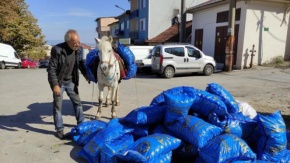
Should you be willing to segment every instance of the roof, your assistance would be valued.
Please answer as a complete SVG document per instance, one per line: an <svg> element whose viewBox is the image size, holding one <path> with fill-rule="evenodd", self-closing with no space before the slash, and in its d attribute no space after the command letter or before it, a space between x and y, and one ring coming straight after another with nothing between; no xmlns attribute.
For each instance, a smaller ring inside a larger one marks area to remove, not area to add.
<svg viewBox="0 0 290 163"><path fill-rule="evenodd" d="M179 40L178 25L176 24L174 25L173 25L166 30L155 37L146 41L148 43L157 43L174 42L179 42ZM189 21L186 24L186 35L187 37L185 38L189 38L188 37L191 33L191 29L192 23L193 22Z"/></svg>

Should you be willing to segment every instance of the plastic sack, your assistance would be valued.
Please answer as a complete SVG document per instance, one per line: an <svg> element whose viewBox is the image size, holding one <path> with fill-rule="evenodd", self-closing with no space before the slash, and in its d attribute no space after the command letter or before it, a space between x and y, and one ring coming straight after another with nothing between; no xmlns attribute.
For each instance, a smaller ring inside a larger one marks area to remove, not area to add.
<svg viewBox="0 0 290 163"><path fill-rule="evenodd" d="M137 71L137 65L135 63L135 57L133 53L128 47L124 47L121 43L118 42L118 44L117 51L119 55L120 55L123 60L125 64L125 66L127 70L126 77L122 79L127 80L135 76Z"/></svg>
<svg viewBox="0 0 290 163"><path fill-rule="evenodd" d="M224 102L227 107L228 112L231 113L235 113L239 112L239 106L238 104L231 94L224 88L220 85L216 83L211 83L206 87L206 91L212 94L216 95Z"/></svg>
<svg viewBox="0 0 290 163"><path fill-rule="evenodd" d="M287 149L290 150L290 129L286 131L287 145Z"/></svg>
<svg viewBox="0 0 290 163"><path fill-rule="evenodd" d="M205 91L201 90L196 90L195 92L197 96L197 97L192 106L190 110L193 110L191 111L198 114L201 116L207 117L209 114L209 113L213 112L217 114L219 116L225 116L229 114L227 110L227 108L223 101L217 96L209 93Z"/></svg>
<svg viewBox="0 0 290 163"><path fill-rule="evenodd" d="M93 160L98 157L99 157L100 152L106 142L112 142L117 139L123 138L125 134L129 134L130 135L132 133L133 129L129 129L125 127L118 122L118 119L113 119L107 124L108 125L104 128L94 136L94 138L88 143L83 148L87 155ZM123 148L124 147L116 146L116 148L112 150L117 151L122 150L119 148Z"/></svg>
<svg viewBox="0 0 290 163"><path fill-rule="evenodd" d="M99 61L98 50L96 49L91 50L86 56L85 67L85 68L87 75L89 79L89 80L94 82L97 83L97 72Z"/></svg>
<svg viewBox="0 0 290 163"><path fill-rule="evenodd" d="M181 139L182 140L193 145L198 148L200 148L207 144L208 140L209 141L216 136L222 133L222 129L203 120L197 117L188 115L186 118L182 118L178 121L172 124L168 125L166 125L167 130L174 136Z"/></svg>
<svg viewBox="0 0 290 163"><path fill-rule="evenodd" d="M179 118L185 118L188 114L188 112L191 107L193 103L196 99L195 90L193 89L189 89L189 87L183 87L183 90L177 93L174 93L164 92L165 104L166 107L164 119L164 123L173 123Z"/></svg>
<svg viewBox="0 0 290 163"><path fill-rule="evenodd" d="M223 134L214 138L210 141L203 147L199 150L199 155L205 163L212 163L229 162L241 160L246 161L252 160L253 162L256 158L256 155L247 144L245 141L238 137L232 134Z"/></svg>
<svg viewBox="0 0 290 163"><path fill-rule="evenodd" d="M165 104L164 92L165 93L169 93L175 95L180 94L178 93L183 92L184 89L195 89L191 87L179 86L178 87L174 87L165 91L164 91L156 96L157 97L154 97L150 104L151 105L161 105Z"/></svg>
<svg viewBox="0 0 290 163"><path fill-rule="evenodd" d="M128 147L126 150L116 156L120 158L125 161L130 161L137 162L141 160L135 160L131 159L133 158L132 156L136 156L134 158L142 159L140 158L143 158L138 155L141 154L145 159L146 157L146 162L152 162L152 160L157 159L161 156L168 153L173 150L179 147L181 140L166 134L160 134L156 133L139 139Z"/></svg>
<svg viewBox="0 0 290 163"><path fill-rule="evenodd" d="M258 126L260 134L260 138L258 140L258 150L257 154L259 159L274 162L279 162L284 155L285 155L287 142L286 137L286 128L285 123L281 114L281 111L277 111L273 113L265 115L259 114L258 115Z"/></svg>
<svg viewBox="0 0 290 163"><path fill-rule="evenodd" d="M249 118L254 119L257 115L257 113L255 109L247 103L246 102L238 101L237 99L237 102L240 108L240 110L244 116L248 116Z"/></svg>
<svg viewBox="0 0 290 163"><path fill-rule="evenodd" d="M98 120L95 120L91 121L86 121L81 123L77 126L72 128L70 133L68 134L71 136L72 136L74 141L78 143L76 144L83 145L84 145L86 140L87 142L88 140L90 135L105 127L107 123L103 121Z"/></svg>
<svg viewBox="0 0 290 163"><path fill-rule="evenodd" d="M159 106L155 105L157 106L143 106L133 110L123 118L120 118L120 122L127 124L138 125L147 125L158 124L163 121L163 116L165 112L165 106Z"/></svg>

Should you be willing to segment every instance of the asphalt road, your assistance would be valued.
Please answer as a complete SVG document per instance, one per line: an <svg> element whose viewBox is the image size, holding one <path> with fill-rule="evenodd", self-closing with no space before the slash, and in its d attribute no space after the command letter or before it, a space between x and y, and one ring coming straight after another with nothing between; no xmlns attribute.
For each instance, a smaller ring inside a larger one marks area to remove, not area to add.
<svg viewBox="0 0 290 163"><path fill-rule="evenodd" d="M85 162L76 155L81 148L69 140L59 140L53 135L55 134L52 115L52 94L47 81L47 73L45 69L8 69L0 71L0 143L0 162L8 162L19 163L28 162L32 163L37 162L47 163L56 162ZM120 99L121 105L117 107L117 113L119 117L123 117L132 110L141 106L149 105L153 98L163 91L176 86L191 86L200 89L205 89L207 85L212 82L216 82L225 88L238 100L247 102L259 112L273 112L278 109L281 110L288 129L290 125L290 71L272 68L260 67L256 67L252 69L216 73L211 76L193 75L178 76L171 79L160 78L153 75L137 75L137 77L129 80L122 80L120 87ZM87 119L91 118L96 114L97 110L98 89L96 84L89 84L81 77L79 89L84 108L84 112ZM63 115L65 126L65 132L69 132L76 123L71 104L66 95L64 95ZM110 117L110 108L103 108L103 120L108 121Z"/></svg>

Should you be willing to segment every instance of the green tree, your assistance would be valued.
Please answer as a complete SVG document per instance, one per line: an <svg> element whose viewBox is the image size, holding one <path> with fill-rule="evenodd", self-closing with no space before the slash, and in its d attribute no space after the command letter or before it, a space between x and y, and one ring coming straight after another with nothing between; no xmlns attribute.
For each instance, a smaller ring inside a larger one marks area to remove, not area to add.
<svg viewBox="0 0 290 163"><path fill-rule="evenodd" d="M44 48L45 43L44 38L45 37L42 32L37 23L37 19L33 17L32 13L28 10L28 6L24 0L0 0L0 42L12 45L21 56L27 56L31 58L37 58L44 57L46 54Z"/></svg>

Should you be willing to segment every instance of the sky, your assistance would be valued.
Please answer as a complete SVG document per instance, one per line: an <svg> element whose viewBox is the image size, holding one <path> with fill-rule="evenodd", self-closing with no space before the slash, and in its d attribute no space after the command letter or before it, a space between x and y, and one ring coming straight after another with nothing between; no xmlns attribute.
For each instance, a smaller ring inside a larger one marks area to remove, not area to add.
<svg viewBox="0 0 290 163"><path fill-rule="evenodd" d="M122 8L126 10L130 10L130 4L128 0L85 0L81 1L73 0L25 0L29 10L32 14L38 21L38 25L42 30L42 34L45 35L45 41L47 41L47 44L56 44L64 41L64 36L65 32L69 29L74 29L78 31L79 36L82 43L93 46L95 42L94 38L97 37L96 27L97 23L94 21L99 17L113 17L121 15L125 11L121 9L114 6L117 5Z"/></svg>

